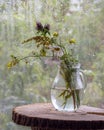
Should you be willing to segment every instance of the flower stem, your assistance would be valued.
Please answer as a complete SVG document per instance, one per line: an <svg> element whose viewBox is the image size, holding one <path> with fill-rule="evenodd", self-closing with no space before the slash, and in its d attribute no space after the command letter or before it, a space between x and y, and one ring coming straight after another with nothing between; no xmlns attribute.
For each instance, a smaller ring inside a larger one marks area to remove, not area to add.
<svg viewBox="0 0 104 130"><path fill-rule="evenodd" d="M72 95L74 108L75 110L76 106L76 100L75 95L76 97L75 92L75 90L72 90Z"/></svg>

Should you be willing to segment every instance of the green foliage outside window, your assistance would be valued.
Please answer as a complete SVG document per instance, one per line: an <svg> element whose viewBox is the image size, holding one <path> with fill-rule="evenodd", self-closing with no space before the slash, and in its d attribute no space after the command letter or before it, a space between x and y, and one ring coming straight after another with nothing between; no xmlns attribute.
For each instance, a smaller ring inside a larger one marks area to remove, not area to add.
<svg viewBox="0 0 104 130"><path fill-rule="evenodd" d="M42 60L35 62L31 57L31 64L26 64L22 63L14 67L13 70L8 70L6 65L8 60L10 60L10 54L18 55L22 56L28 54L33 47L28 44L20 44L24 39L28 39L36 33L34 28L36 21L41 21L43 24L50 23L52 27L52 30L56 31L60 33L62 39L67 39L68 35L72 36L74 35L76 40L79 44L77 50L79 55L79 59L82 65L82 67L85 71L87 76L88 83L85 97L84 101L86 105L87 104L94 106L104 107L104 87L103 83L104 75L104 71L103 67L104 61L104 35L103 37L104 31L103 32L104 24L104 1L102 0L97 1L95 0L91 1L91 0L82 1L81 3L72 3L71 0L44 0L46 1L40 0L31 0L27 1L19 0L12 2L9 0L4 1L0 0L0 117L2 117L0 120L0 130L16 130L21 129L14 124L11 119L11 111L13 107L24 104L39 102L46 102L50 101L50 97L49 93L50 89L50 84L52 83L57 71L57 67L55 65L53 70L51 72L51 67L46 65ZM92 94L96 97L92 99ZM27 130L25 126L25 128L21 128Z"/></svg>

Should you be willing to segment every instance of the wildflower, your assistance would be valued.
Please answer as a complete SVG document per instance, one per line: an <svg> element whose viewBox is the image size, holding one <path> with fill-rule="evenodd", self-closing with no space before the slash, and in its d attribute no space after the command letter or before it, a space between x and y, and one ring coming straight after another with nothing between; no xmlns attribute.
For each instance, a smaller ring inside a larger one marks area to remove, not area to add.
<svg viewBox="0 0 104 130"><path fill-rule="evenodd" d="M70 40L69 41L70 44L75 44L76 42L76 40L74 39L72 39Z"/></svg>
<svg viewBox="0 0 104 130"><path fill-rule="evenodd" d="M45 24L44 26L44 30L45 30L49 31L50 29L50 25L49 24Z"/></svg>
<svg viewBox="0 0 104 130"><path fill-rule="evenodd" d="M45 49L41 49L40 52L41 57L42 56L46 56L46 52Z"/></svg>
<svg viewBox="0 0 104 130"><path fill-rule="evenodd" d="M36 25L36 30L39 31L43 31L43 25L39 22L37 22Z"/></svg>
<svg viewBox="0 0 104 130"><path fill-rule="evenodd" d="M14 66L19 62L15 60L13 60L11 61L7 64L8 69L12 68Z"/></svg>
<svg viewBox="0 0 104 130"><path fill-rule="evenodd" d="M57 37L58 35L57 31L56 33L55 31L53 34L54 37Z"/></svg>
<svg viewBox="0 0 104 130"><path fill-rule="evenodd" d="M12 62L9 62L7 65L7 66L9 70L12 66Z"/></svg>
<svg viewBox="0 0 104 130"><path fill-rule="evenodd" d="M18 63L19 63L19 59L13 55L11 55L12 60L7 64L8 69L12 68L14 66Z"/></svg>
<svg viewBox="0 0 104 130"><path fill-rule="evenodd" d="M36 43L43 41L43 37L41 36L37 36L33 39L37 42Z"/></svg>
<svg viewBox="0 0 104 130"><path fill-rule="evenodd" d="M58 47L54 47L55 52L56 51L60 51L60 48Z"/></svg>
<svg viewBox="0 0 104 130"><path fill-rule="evenodd" d="M22 44L26 43L33 40L37 39L37 37L32 37L28 39L23 41Z"/></svg>

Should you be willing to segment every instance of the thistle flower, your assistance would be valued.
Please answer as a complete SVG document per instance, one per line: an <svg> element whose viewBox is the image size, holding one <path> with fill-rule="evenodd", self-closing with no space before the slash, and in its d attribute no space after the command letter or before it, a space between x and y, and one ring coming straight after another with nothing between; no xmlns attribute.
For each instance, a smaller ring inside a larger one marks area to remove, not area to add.
<svg viewBox="0 0 104 130"><path fill-rule="evenodd" d="M45 24L44 26L44 30L45 30L49 31L50 29L50 25L49 24Z"/></svg>
<svg viewBox="0 0 104 130"><path fill-rule="evenodd" d="M43 26L40 22L36 22L36 30L39 31L43 31Z"/></svg>

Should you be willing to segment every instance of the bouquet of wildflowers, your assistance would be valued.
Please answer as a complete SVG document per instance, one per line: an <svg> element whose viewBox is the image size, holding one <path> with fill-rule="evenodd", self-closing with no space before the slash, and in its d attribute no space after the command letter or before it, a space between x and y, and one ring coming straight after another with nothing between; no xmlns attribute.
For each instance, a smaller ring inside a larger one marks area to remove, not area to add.
<svg viewBox="0 0 104 130"><path fill-rule="evenodd" d="M78 64L78 61L74 53L74 48L75 50L76 43L75 39L69 39L67 44L61 42L59 34L57 32L53 32L53 34L50 30L50 25L48 24L43 25L39 22L36 23L36 29L37 31L36 35L28 39L23 41L22 44L24 44L31 41L34 41L35 44L33 45L37 47L37 51L32 52L30 56L30 54L24 57L20 58L16 57L18 56L11 55L11 61L7 64L8 68L10 68L14 66L19 63L19 62L23 60L27 63L27 59L30 57L39 58L45 57L51 60L49 61L52 62L54 61L60 65L61 71L61 73L66 82L66 90L62 90L64 91L58 96L63 96L64 100L65 98L64 106L66 103L68 98L72 95L73 95L73 100L74 98L74 92L72 87L71 84L72 76L71 78L74 69L72 68ZM74 104L75 104L75 100L74 99Z"/></svg>
<svg viewBox="0 0 104 130"><path fill-rule="evenodd" d="M67 48L73 46L73 44L76 45L76 43L75 39L69 39L68 43L65 47L65 43L64 45L59 39L59 34L56 32L55 32L51 34L50 30L50 26L49 24L45 24L44 26L39 22L36 23L36 28L37 32L35 36L23 41L22 44L24 44L28 42L33 41L35 42L35 46L37 47L38 52L32 51L32 54L21 58L16 57L18 56L11 55L12 60L7 64L8 68L10 68L14 66L19 63L19 62L23 60L25 61L30 57L36 57L40 58L45 57L50 58L54 61L55 60L60 62L60 63L64 62L66 64L70 65L70 68L78 62L76 57L73 54L73 50L75 49L71 48L70 51L67 51Z"/></svg>

